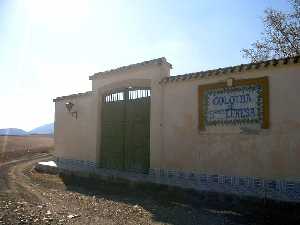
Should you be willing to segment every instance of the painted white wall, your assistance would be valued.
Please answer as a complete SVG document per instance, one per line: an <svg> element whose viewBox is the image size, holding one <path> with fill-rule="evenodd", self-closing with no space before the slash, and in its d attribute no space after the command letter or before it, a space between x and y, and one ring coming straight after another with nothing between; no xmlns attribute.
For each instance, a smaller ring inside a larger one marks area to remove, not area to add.
<svg viewBox="0 0 300 225"><path fill-rule="evenodd" d="M295 179L299 178L300 165L298 161L300 156L300 103L299 99L300 93L300 67L297 63L296 65L287 65L270 68L248 71L216 77L210 77L202 79L171 82L164 84L163 125L164 145L163 150L164 168L171 168L189 171L195 171L203 173L212 174L247 176L253 176L267 178L286 178ZM198 86L201 85L223 82L230 77L237 79L244 79L264 77L265 76L269 77L270 124L270 128L265 130L260 130L259 134L241 134L241 130L230 127L218 127L204 131L200 131L198 127L199 110L198 109Z"/></svg>
<svg viewBox="0 0 300 225"><path fill-rule="evenodd" d="M94 122L97 121L97 99L94 91L93 92L84 96L68 98L62 100L55 103L55 129L54 133L55 143L55 153L57 157L82 160L95 161L96 155L96 149L97 139L96 135L97 123ZM68 111L65 106L66 102L72 102L74 105L72 111L77 111L77 119L70 113Z"/></svg>
<svg viewBox="0 0 300 225"><path fill-rule="evenodd" d="M161 79L170 75L170 67L168 63L138 66L122 71L112 71L92 79L92 92L85 95L71 96L56 100L55 113L55 143L56 155L63 158L85 160L97 162L100 160L101 130L101 112L102 96L110 90L129 87L149 87L152 91L151 100L150 137L150 168L164 168L213 174L244 176L253 176L265 178L278 178L299 179L300 164L298 163L300 156L300 103L299 99L300 93L300 64L280 65L263 69L251 70L219 76L211 76L206 78L160 83ZM224 81L231 77L238 79L260 78L265 76L269 77L270 129L262 130L257 134L242 134L239 129L224 127L215 128L204 131L200 131L198 127L198 86ZM68 100L74 103L74 110L78 111L78 120L74 119L66 110L65 104Z"/></svg>

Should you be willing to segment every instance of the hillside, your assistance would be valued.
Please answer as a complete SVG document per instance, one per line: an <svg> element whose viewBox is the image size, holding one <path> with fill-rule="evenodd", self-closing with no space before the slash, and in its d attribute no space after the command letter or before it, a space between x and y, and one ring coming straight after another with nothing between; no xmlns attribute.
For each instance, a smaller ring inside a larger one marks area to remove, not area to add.
<svg viewBox="0 0 300 225"><path fill-rule="evenodd" d="M48 124L46 124L33 129L27 133L31 134L53 134L54 132L54 124L52 123Z"/></svg>
<svg viewBox="0 0 300 225"><path fill-rule="evenodd" d="M25 131L21 129L15 128L8 128L0 129L0 136L26 136L34 134L38 134L42 135L46 134L47 135L53 135L54 131L54 124L52 123L48 124L46 124L35 128L28 132Z"/></svg>
<svg viewBox="0 0 300 225"><path fill-rule="evenodd" d="M23 136L27 136L28 134L27 132L21 129L15 128L3 128L5 129L0 129L0 135L6 135L11 136L9 135Z"/></svg>

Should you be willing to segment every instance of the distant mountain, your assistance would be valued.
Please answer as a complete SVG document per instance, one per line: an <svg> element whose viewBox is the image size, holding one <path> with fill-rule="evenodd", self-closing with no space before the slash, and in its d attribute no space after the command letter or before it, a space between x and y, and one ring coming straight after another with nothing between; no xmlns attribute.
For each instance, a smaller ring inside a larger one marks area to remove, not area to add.
<svg viewBox="0 0 300 225"><path fill-rule="evenodd" d="M8 128L0 129L0 135L20 136L25 136L33 134L50 134L50 135L54 133L54 124L52 123L48 124L46 124L33 129L31 131L27 132L21 129L15 128Z"/></svg>
<svg viewBox="0 0 300 225"><path fill-rule="evenodd" d="M48 124L46 124L33 129L27 133L31 134L53 134L54 132L54 124L52 123Z"/></svg>
<svg viewBox="0 0 300 225"><path fill-rule="evenodd" d="M0 129L0 135L8 135L25 136L29 134L25 131L21 129L15 128L6 128L4 129Z"/></svg>

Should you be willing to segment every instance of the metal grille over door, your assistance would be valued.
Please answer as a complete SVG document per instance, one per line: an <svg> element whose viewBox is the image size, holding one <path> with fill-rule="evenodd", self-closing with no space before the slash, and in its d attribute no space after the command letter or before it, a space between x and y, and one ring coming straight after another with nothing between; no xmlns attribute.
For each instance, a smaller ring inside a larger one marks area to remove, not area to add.
<svg viewBox="0 0 300 225"><path fill-rule="evenodd" d="M151 91L148 89L128 89L121 91L112 93L104 96L104 100L102 112L102 120L101 159L101 165L106 168L116 169L129 171L142 172L147 172L149 168L150 140L150 99Z"/></svg>

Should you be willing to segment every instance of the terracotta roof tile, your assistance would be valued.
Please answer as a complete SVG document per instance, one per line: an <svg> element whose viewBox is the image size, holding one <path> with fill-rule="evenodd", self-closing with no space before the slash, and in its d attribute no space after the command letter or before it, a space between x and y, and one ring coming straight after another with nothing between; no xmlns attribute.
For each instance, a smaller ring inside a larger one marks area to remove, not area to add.
<svg viewBox="0 0 300 225"><path fill-rule="evenodd" d="M260 69L266 67L272 66L274 67L280 64L284 65L291 64L295 64L300 62L300 56L297 56L293 57L289 57L285 58L268 60L269 61L264 61L256 63L242 64L235 66L220 68L212 70L203 71L174 76L167 77L162 79L160 83L164 83L176 81L182 81L192 79L199 79L211 76L219 76L223 74L241 72L245 70L249 71L250 70Z"/></svg>

